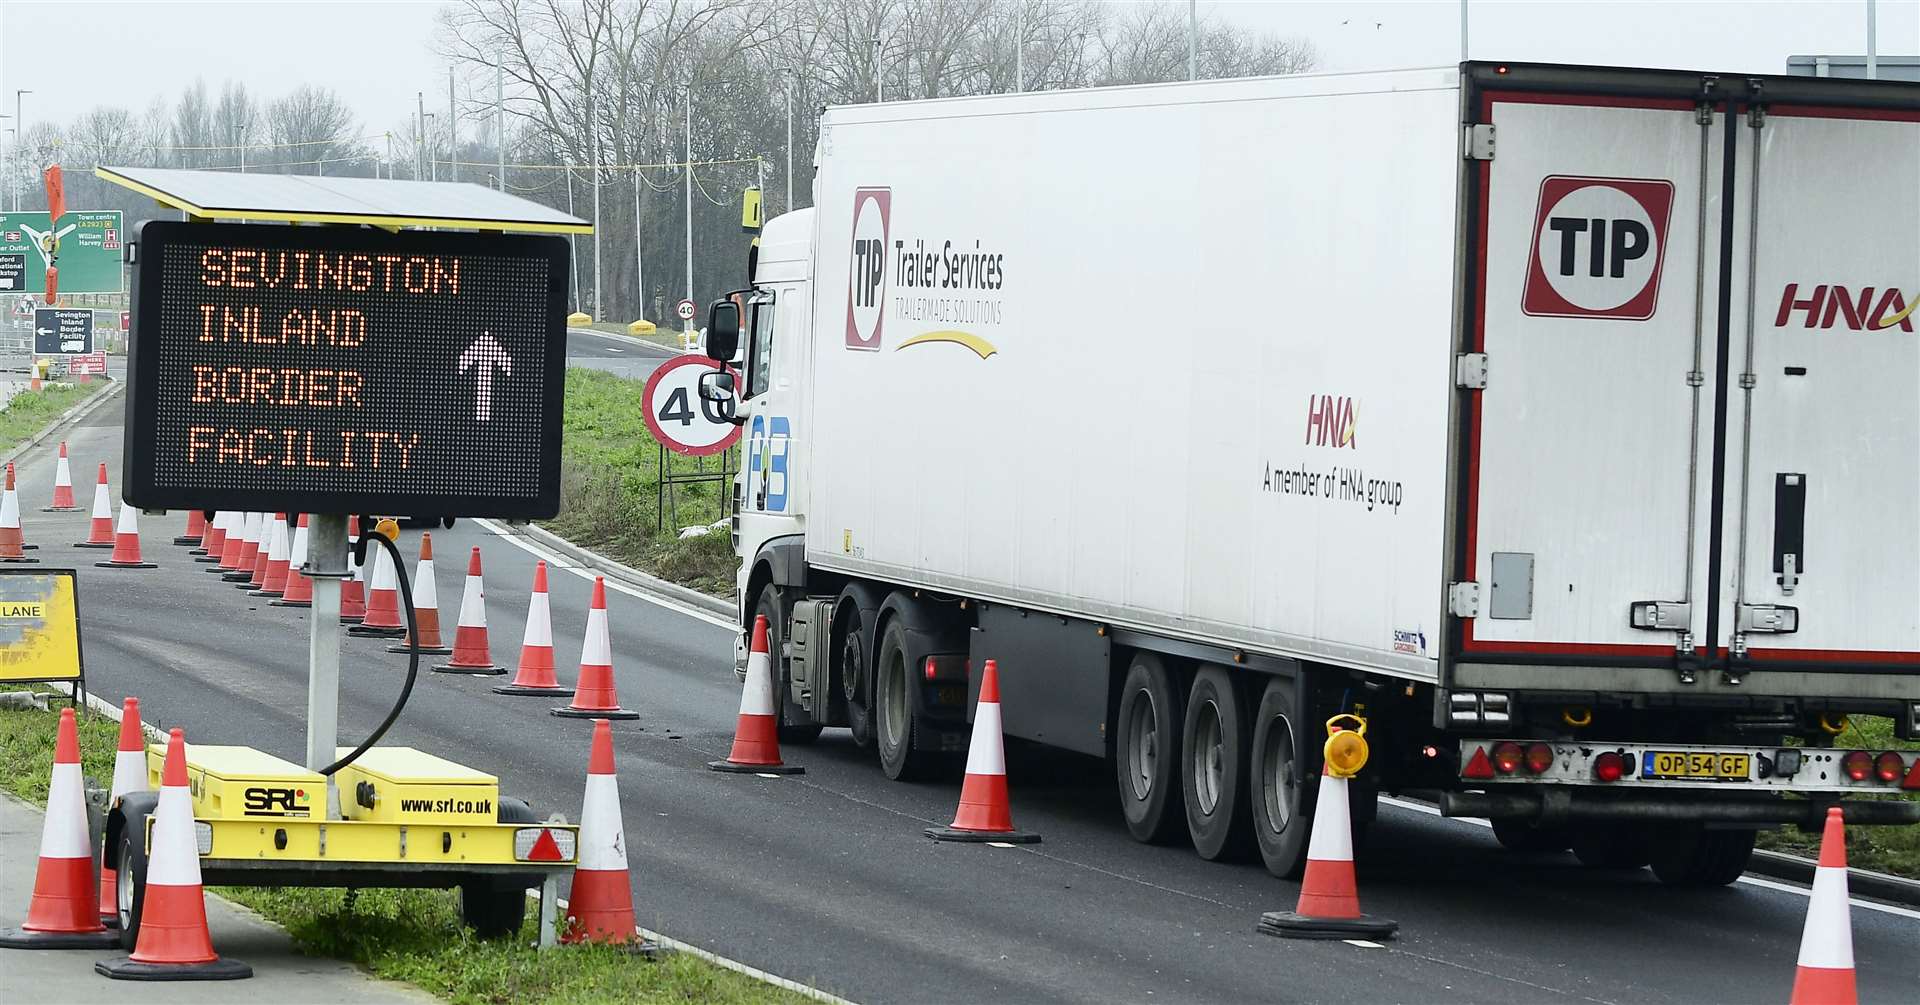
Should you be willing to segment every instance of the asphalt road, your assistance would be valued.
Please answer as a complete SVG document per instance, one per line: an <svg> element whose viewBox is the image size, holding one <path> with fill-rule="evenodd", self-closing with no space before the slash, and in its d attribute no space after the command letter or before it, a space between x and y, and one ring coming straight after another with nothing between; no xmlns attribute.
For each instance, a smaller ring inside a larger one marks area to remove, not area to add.
<svg viewBox="0 0 1920 1005"><path fill-rule="evenodd" d="M1666 890L1647 872L1587 871L1566 855L1516 856L1500 851L1485 828L1384 805L1360 862L1364 908L1401 922L1401 937L1382 948L1279 940L1253 932L1261 911L1292 908L1298 889L1251 864L1204 863L1188 850L1134 844L1116 815L1107 768L1084 758L1010 750L1015 821L1044 835L1044 844L1013 849L931 843L921 829L951 819L958 783L892 784L841 730L785 754L808 774L778 779L714 774L703 763L726 753L739 696L731 669L730 629L610 588L610 618L620 699L642 717L613 724L639 923L766 970L864 1001L1055 1001L1753 1002L1783 1000L1792 985L1806 897L1762 880L1709 891ZM303 613L268 606L220 583L168 541L184 527L181 515L143 521L148 571L95 570L104 553L67 547L84 536L86 514L40 514L52 478L52 441L20 464L26 532L43 560L79 565L88 683L107 699L136 693L150 722L183 726L190 741L248 743L298 762L303 750L307 626ZM589 725L548 715L552 700L491 695L493 680L423 673L411 704L390 737L499 774L505 792L578 818ZM495 660L515 659L535 556L472 521L435 536L444 625L453 623L468 546L483 548ZM1852 920L1863 1002L1912 1001L1920 979L1920 912L1855 906ZM405 661L370 639L343 643L341 742L356 742L381 718L401 684ZM554 629L563 682L578 655L590 580L563 571L551 578ZM68 435L76 473L104 460L118 473L121 409L115 402Z"/></svg>
<svg viewBox="0 0 1920 1005"><path fill-rule="evenodd" d="M589 329L569 328L567 350L569 365L586 367L608 371L623 377L644 380L663 362L677 354L672 349L635 339L630 339Z"/></svg>

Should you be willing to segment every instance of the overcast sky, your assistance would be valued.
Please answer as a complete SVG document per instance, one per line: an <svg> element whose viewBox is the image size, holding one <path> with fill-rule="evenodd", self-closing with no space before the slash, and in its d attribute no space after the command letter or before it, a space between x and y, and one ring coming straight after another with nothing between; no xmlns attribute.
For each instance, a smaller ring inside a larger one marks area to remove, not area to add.
<svg viewBox="0 0 1920 1005"><path fill-rule="evenodd" d="M257 94L274 98L302 82L332 87L354 108L369 134L400 127L412 112L415 91L426 90L429 111L446 104L446 69L432 53L438 3L406 0L0 0L0 112L12 114L14 90L27 87L26 120L68 119L98 104L119 104L140 112L157 93L171 98L201 75L213 89L228 77L243 81ZM1473 58L1678 67L1744 72L1782 72L1787 55L1865 52L1864 0L1759 0L1604 2L1477 0L1471 4ZM1202 11L1254 29L1307 37L1319 47L1328 70L1435 65L1457 61L1459 8L1455 2L1289 2L1285 0L1218 0L1200 3ZM1920 52L1920 0L1883 0L1879 5L1879 51L1892 55Z"/></svg>

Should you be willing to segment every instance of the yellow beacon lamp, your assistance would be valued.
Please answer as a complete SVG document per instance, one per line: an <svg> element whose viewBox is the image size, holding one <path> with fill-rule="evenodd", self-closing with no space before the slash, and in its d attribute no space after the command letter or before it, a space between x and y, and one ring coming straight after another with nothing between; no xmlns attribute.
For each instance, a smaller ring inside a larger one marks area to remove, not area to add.
<svg viewBox="0 0 1920 1005"><path fill-rule="evenodd" d="M1327 774L1345 779L1353 777L1366 765L1370 749L1364 737L1367 726L1365 719L1349 713L1341 713L1327 720L1326 725L1329 735L1323 749Z"/></svg>

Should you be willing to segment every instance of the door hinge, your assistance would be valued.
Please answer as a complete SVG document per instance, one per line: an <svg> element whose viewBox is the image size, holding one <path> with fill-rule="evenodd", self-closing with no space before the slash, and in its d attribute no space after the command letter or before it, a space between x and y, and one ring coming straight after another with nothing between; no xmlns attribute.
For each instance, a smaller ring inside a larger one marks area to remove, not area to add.
<svg viewBox="0 0 1920 1005"><path fill-rule="evenodd" d="M1448 585L1448 611L1450 615L1459 618L1468 619L1477 617L1480 597L1480 585L1476 582L1456 582Z"/></svg>
<svg viewBox="0 0 1920 1005"><path fill-rule="evenodd" d="M1689 632L1691 625L1691 611L1689 603L1679 602L1643 601L1630 604L1630 625L1636 630Z"/></svg>
<svg viewBox="0 0 1920 1005"><path fill-rule="evenodd" d="M1486 389L1488 379L1488 357L1486 353L1472 352L1457 354L1455 377L1457 387L1467 389Z"/></svg>
<svg viewBox="0 0 1920 1005"><path fill-rule="evenodd" d="M1739 605L1737 610L1736 630L1743 633L1789 634L1797 631L1798 610L1794 607L1774 605Z"/></svg>
<svg viewBox="0 0 1920 1005"><path fill-rule="evenodd" d="M1496 129L1493 123L1467 125L1464 136L1463 151L1464 159L1490 161L1495 158Z"/></svg>

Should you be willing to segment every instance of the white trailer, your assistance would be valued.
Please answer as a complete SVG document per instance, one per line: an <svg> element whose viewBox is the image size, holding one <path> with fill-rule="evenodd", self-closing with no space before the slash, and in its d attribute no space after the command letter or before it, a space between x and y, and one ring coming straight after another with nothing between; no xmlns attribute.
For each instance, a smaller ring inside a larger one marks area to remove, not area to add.
<svg viewBox="0 0 1920 1005"><path fill-rule="evenodd" d="M1276 873L1299 867L1323 721L1339 710L1367 714L1376 751L1362 788L1433 792L1446 813L1493 817L1504 843L1567 847L1595 865L1649 862L1671 883L1728 883L1744 867L1756 826L1809 821L1840 800L1854 822L1911 822L1920 803L1846 799L1920 787L1914 754L1847 749L1846 714L1891 715L1902 737L1920 728L1920 318L1920 86L1887 83L1470 63L1457 68L1248 79L829 108L821 124L814 206L766 225L740 323L732 300L716 304L708 344L723 359L744 327L746 458L736 492L743 625L765 613L780 640L784 736L795 741L847 724L895 777L931 770L964 744L974 666L997 659L1009 735L1113 760L1120 803L1143 841L1183 834L1209 859L1255 843Z"/></svg>

